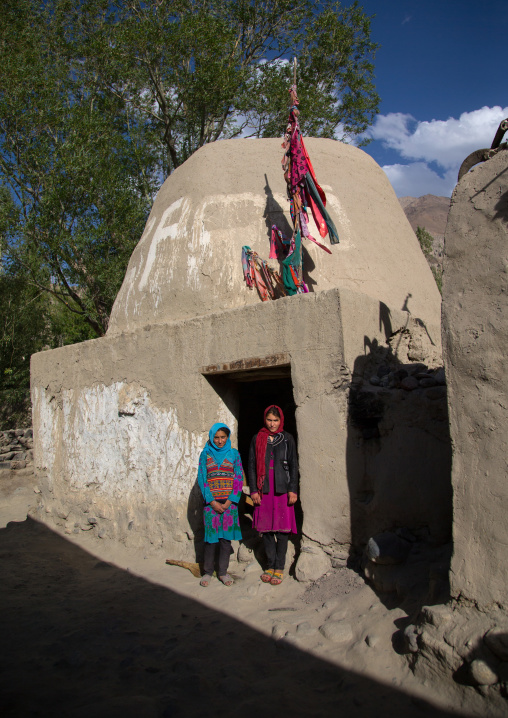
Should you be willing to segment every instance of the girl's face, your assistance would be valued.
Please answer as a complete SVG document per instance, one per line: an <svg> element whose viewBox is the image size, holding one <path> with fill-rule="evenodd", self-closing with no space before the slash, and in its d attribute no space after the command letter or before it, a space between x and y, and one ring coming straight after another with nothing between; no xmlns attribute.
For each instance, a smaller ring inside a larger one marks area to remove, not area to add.
<svg viewBox="0 0 508 718"><path fill-rule="evenodd" d="M281 422L281 418L276 416L271 413L267 413L265 420L265 424L270 432L277 432Z"/></svg>
<svg viewBox="0 0 508 718"><path fill-rule="evenodd" d="M214 436L214 444L219 448L223 448L227 442L228 436L224 430L220 429L219 429Z"/></svg>

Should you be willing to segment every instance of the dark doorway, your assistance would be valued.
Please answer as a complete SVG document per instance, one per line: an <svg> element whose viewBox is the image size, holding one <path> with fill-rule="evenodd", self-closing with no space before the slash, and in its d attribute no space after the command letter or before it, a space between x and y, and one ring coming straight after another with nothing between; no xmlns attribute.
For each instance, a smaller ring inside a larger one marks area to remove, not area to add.
<svg viewBox="0 0 508 718"><path fill-rule="evenodd" d="M296 406L293 395L290 365L285 365L235 371L207 371L202 373L238 421L238 447L244 467L247 467L250 443L253 437L263 425L263 416L265 408L270 405L278 405L284 413L284 429L293 435L298 444L297 428L295 412Z"/></svg>
<svg viewBox="0 0 508 718"><path fill-rule="evenodd" d="M237 420L238 424L237 434L238 446L246 477L248 473L248 462L250 445L253 437L263 425L263 417L265 408L270 405L278 405L284 413L284 429L293 435L298 446L296 418L296 406L293 395L290 366L284 365L243 371L209 371L202 373ZM243 537L243 543L254 550L260 563L264 561L263 550L259 535L252 528L252 506L243 500L240 504L240 519ZM300 531L303 524L302 502L298 501L295 507L296 521ZM290 538L295 545L295 560L299 556L300 548L300 535ZM292 565L290 571L294 570L294 560Z"/></svg>
<svg viewBox="0 0 508 718"><path fill-rule="evenodd" d="M250 444L253 437L263 425L263 415L266 407L274 404L280 407L284 414L284 428L297 440L297 432L295 412L296 406L294 401L292 384L290 376L273 379L263 380L261 372L256 374L256 378L251 381L239 381L238 447L244 467L247 466Z"/></svg>

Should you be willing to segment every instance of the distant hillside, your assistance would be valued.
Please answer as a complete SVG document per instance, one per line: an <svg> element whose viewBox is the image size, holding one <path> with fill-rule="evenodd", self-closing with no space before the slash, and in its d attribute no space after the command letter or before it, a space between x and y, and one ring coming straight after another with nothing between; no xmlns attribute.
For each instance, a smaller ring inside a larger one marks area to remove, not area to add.
<svg viewBox="0 0 508 718"><path fill-rule="evenodd" d="M433 271L435 276L442 274L442 261L444 245L444 236L450 204L450 198L441 196L427 195L417 198L409 196L398 199L414 232L419 226L427 230L434 239L432 253L427 256L427 260Z"/></svg>
<svg viewBox="0 0 508 718"><path fill-rule="evenodd" d="M418 225L423 227L437 239L444 237L445 228L450 204L450 198L441 196L427 195L418 198L410 197L403 197L398 199L413 229L416 231Z"/></svg>

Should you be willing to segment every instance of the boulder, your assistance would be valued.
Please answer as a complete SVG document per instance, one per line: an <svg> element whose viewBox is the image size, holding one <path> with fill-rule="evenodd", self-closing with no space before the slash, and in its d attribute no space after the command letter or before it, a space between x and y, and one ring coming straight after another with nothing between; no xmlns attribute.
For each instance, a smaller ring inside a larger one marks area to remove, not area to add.
<svg viewBox="0 0 508 718"><path fill-rule="evenodd" d="M298 559L295 572L295 576L298 581L303 582L315 581L330 569L330 559L320 547L304 547Z"/></svg>
<svg viewBox="0 0 508 718"><path fill-rule="evenodd" d="M498 682L497 674L485 660L481 659L474 659L469 666L469 673L473 683L480 686L484 686L493 685Z"/></svg>

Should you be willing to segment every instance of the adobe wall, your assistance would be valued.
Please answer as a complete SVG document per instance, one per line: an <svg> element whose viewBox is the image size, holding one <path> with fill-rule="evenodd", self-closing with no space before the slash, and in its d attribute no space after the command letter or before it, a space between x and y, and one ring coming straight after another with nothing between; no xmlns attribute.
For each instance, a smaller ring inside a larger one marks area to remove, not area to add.
<svg viewBox="0 0 508 718"><path fill-rule="evenodd" d="M379 303L343 289L299 296L166 325L160 324L32 356L32 392L35 433L35 466L41 493L38 514L44 520L59 524L67 531L93 530L98 536L116 538L131 544L163 546L181 558L195 559L193 536L201 524L200 502L193 490L199 453L205 443L209 427L220 418L231 426L236 444L237 408L229 396L220 395L200 371L205 366L256 357L286 354L290 363L298 429L304 535L324 545L351 543L352 531L351 487L349 481L352 434L349 425L349 393L357 359L365 356L365 334L381 345L385 339L385 330L379 321ZM381 483L375 520L383 526L410 522L430 526L436 523L436 506L446 494L446 466L441 468L437 489L421 493L421 477L408 466L395 482ZM432 452L436 441L428 432L419 431L421 450ZM408 318L393 311L394 329L403 327ZM394 433L396 449L388 449L384 462L401 452ZM362 305L361 321L354 321L353 307ZM389 486L396 487L397 502L392 504Z"/></svg>
<svg viewBox="0 0 508 718"><path fill-rule="evenodd" d="M341 445L346 412L346 393L334 391L334 380L343 362L341 323L338 291L326 293L291 298L171 324L147 326L141 331L126 333L34 355L32 359L32 395L34 410L36 467L44 505L54 519L63 516L67 525L87 523L90 516L98 520L96 531L131 542L180 543L179 552L193 556L194 545L185 536L196 529L189 502L196 479L199 454L206 441L209 427L219 419L230 425L236 442L236 417L201 372L203 366L287 352L290 359L299 427L313 426L309 432L302 428L300 447L302 477L313 477L312 486L303 478L301 491L321 496L321 483L333 482L334 506L318 500L320 538L330 539L336 532L344 540L349 529L336 521L348 499L342 475L328 469L335 456L327 447ZM334 331L325 331L321 317L326 316ZM314 523L309 509L309 526Z"/></svg>
<svg viewBox="0 0 508 718"><path fill-rule="evenodd" d="M508 390L506 378L506 360L508 342L508 152L504 151L492 159L476 167L461 179L454 192L445 237L445 259L443 285L443 349L449 388L448 396L453 447L454 535L454 552L451 569L452 594L470 599L483 606L499 603L507 607L508 559L506 549L508 542L508 493L507 468L508 446Z"/></svg>

